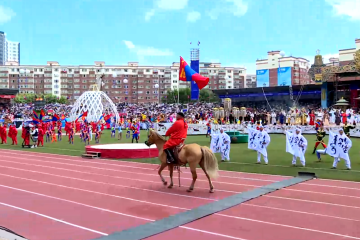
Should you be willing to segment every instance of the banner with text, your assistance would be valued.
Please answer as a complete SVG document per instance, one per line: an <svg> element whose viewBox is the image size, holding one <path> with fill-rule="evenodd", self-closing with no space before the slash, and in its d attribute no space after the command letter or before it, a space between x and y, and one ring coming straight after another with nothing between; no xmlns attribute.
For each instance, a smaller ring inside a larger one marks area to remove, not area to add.
<svg viewBox="0 0 360 240"><path fill-rule="evenodd" d="M221 127L225 131L239 131L240 133L247 134L248 132L247 126L240 124L236 124L222 125L212 124L211 129L212 133L219 134ZM188 124L189 128L188 129L188 135L204 135L208 132L208 127L204 124ZM289 129L289 127L282 126L278 125L271 125L267 126L264 126L264 130L271 134L285 134L285 129ZM165 135L166 131L172 126L172 123L154 123L154 129L158 131L161 135ZM314 126L301 126L303 134L315 134L316 131ZM350 136L355 137L360 137L360 127L350 130ZM340 127L334 127L332 128L328 127L324 127L325 132L328 134L329 130L336 131Z"/></svg>
<svg viewBox="0 0 360 240"><path fill-rule="evenodd" d="M292 84L292 80L291 82L292 76L292 68L290 67L282 67L278 68L278 86L291 86Z"/></svg>
<svg viewBox="0 0 360 240"><path fill-rule="evenodd" d="M257 79L256 78L257 82L257 87L269 87L269 70L267 69L263 69L265 70L258 70L256 71Z"/></svg>

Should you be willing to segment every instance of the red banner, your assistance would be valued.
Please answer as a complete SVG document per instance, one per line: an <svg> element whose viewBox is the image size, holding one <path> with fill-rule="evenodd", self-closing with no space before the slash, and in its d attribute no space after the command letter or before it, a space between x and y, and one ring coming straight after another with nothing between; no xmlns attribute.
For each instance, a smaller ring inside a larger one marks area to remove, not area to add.
<svg viewBox="0 0 360 240"><path fill-rule="evenodd" d="M0 98L11 99L17 97L14 95L0 95Z"/></svg>

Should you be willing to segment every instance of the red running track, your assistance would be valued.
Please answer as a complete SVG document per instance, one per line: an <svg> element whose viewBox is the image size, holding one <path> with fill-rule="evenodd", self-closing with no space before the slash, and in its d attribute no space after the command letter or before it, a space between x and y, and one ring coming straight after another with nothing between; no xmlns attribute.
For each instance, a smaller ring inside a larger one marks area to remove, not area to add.
<svg viewBox="0 0 360 240"><path fill-rule="evenodd" d="M220 171L221 177L214 182L216 192L212 194L208 193L208 186L206 178L199 168L195 191L191 194L185 191L191 181L191 174L185 169L182 174L182 187L167 188L162 185L157 174L156 165L139 163L107 160L86 160L76 157L10 150L0 150L0 212L0 224L32 240L80 239L92 239L162 218L245 191L288 178L279 176ZM147 239L213 239L276 240L301 239L360 239L360 183L353 182L322 180L314 180L296 185L250 201L240 205L161 234Z"/></svg>

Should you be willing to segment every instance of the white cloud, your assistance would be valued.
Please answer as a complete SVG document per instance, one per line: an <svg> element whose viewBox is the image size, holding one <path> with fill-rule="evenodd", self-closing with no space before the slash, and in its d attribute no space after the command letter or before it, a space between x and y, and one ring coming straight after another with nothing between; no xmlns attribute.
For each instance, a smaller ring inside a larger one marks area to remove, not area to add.
<svg viewBox="0 0 360 240"><path fill-rule="evenodd" d="M130 41L128 41L124 40L124 44L125 44L127 48L132 49L136 48L135 47L135 45Z"/></svg>
<svg viewBox="0 0 360 240"><path fill-rule="evenodd" d="M3 24L9 21L14 17L16 16L16 14L12 9L2 6L0 6L0 24Z"/></svg>
<svg viewBox="0 0 360 240"><path fill-rule="evenodd" d="M167 10L179 10L183 9L187 6L188 2L188 0L157 0L155 3L155 4L158 9Z"/></svg>
<svg viewBox="0 0 360 240"><path fill-rule="evenodd" d="M152 47L137 46L135 45L130 41L123 40L124 43L129 50L135 53L138 57L138 58L143 60L145 56L146 57L153 56L157 57L162 56L172 56L173 54L173 52L167 49L159 49Z"/></svg>
<svg viewBox="0 0 360 240"><path fill-rule="evenodd" d="M201 13L196 11L191 11L193 12L189 12L187 15L187 21L190 22L195 22L201 18Z"/></svg>
<svg viewBox="0 0 360 240"><path fill-rule="evenodd" d="M148 21L154 16L156 12L161 11L169 11L180 10L184 9L187 5L188 4L188 0L155 0L154 3L154 8L146 12L145 16L145 20Z"/></svg>
<svg viewBox="0 0 360 240"><path fill-rule="evenodd" d="M148 21L155 15L155 9L151 9L153 10L148 10L150 11L146 12L145 16L145 20Z"/></svg>
<svg viewBox="0 0 360 240"><path fill-rule="evenodd" d="M208 12L208 16L209 15L211 19L215 20L222 14L231 14L235 16L235 17L239 17L245 15L248 10L248 4L243 0L222 0L222 1L218 3L215 7Z"/></svg>
<svg viewBox="0 0 360 240"><path fill-rule="evenodd" d="M326 2L332 6L336 16L345 16L350 17L351 20L360 20L360 1L358 0L325 0Z"/></svg>

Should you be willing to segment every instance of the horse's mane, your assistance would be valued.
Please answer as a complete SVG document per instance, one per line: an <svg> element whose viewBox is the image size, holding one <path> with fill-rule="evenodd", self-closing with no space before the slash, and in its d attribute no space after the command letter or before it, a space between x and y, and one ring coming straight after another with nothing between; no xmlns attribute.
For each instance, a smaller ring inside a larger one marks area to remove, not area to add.
<svg viewBox="0 0 360 240"><path fill-rule="evenodd" d="M153 130L152 132L156 135L157 135L158 138L164 141L166 141L165 137L164 137L158 133L158 132Z"/></svg>

